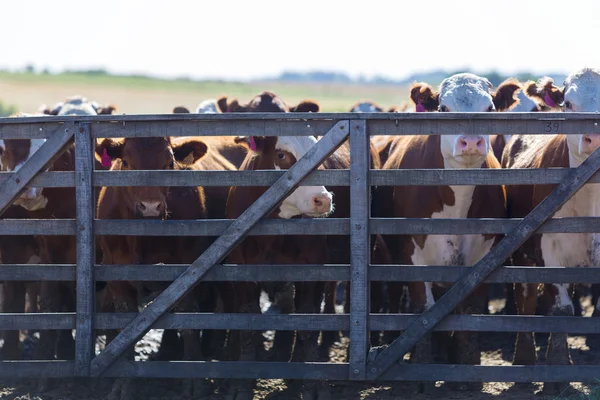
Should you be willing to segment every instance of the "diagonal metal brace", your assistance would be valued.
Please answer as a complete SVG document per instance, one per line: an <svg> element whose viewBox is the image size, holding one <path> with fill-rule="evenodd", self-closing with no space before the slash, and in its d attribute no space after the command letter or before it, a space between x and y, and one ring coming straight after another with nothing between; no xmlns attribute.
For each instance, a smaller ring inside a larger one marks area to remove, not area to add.
<svg viewBox="0 0 600 400"><path fill-rule="evenodd" d="M252 228L258 222L273 209L314 169L322 163L325 158L334 151L345 141L349 134L349 121L339 121L314 146L285 173L251 206L239 216L207 250L180 276L137 316L132 322L128 324L106 348L91 361L91 376L100 376L128 348L138 340L144 333L148 331L157 319L167 311L190 290L194 287L211 268L225 257L235 245L239 243Z"/></svg>
<svg viewBox="0 0 600 400"><path fill-rule="evenodd" d="M456 282L445 295L440 298L430 309L423 313L393 342L388 347L384 346L371 349L369 356L372 360L367 367L368 379L374 380L379 378L409 351L428 333L448 315L490 274L529 238L600 169L600 149L596 149L580 166L572 170L564 180L555 188L553 192L536 207L506 236L487 254Z"/></svg>

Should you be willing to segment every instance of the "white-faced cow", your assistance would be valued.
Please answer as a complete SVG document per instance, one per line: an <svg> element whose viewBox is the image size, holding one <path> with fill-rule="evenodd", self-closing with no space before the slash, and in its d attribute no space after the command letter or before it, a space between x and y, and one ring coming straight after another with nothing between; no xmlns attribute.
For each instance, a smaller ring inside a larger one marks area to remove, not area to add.
<svg viewBox="0 0 600 400"><path fill-rule="evenodd" d="M485 186L458 185L454 186L394 186L387 203L386 216L405 218L504 218L506 214L504 190L502 186ZM475 132L467 134L416 136L399 136L394 139L392 150L382 169L448 169L471 168L500 168L499 164L490 149L489 135ZM418 111L461 112L492 112L506 110L515 103L514 93L519 87L514 81L506 81L494 92L488 79L472 74L465 73L451 76L442 81L437 92L430 86L424 83L413 84L410 95ZM491 249L502 236L477 234L465 235L446 234L442 235L401 235L388 238L387 242L394 262L402 264L425 265L473 265ZM454 332L454 352L448 356L452 362L463 364L479 364L480 358L477 333L467 332ZM435 282L415 282L409 284L410 304L413 313L420 313L430 308L436 302ZM455 313L474 314L483 313L486 285L481 285L456 308ZM431 337L427 336L418 343L411 357L412 362L432 363L433 359ZM390 292L390 311L392 300L396 294ZM400 286L390 285L390 291Z"/></svg>
<svg viewBox="0 0 600 400"><path fill-rule="evenodd" d="M573 135L552 134L548 135L515 135L504 150L502 164L506 168L573 168L579 166L600 144L600 133L592 131ZM571 267L597 265L600 261L600 249L597 233L548 233L535 235L513 254L513 262L517 265L525 265ZM564 88L558 88L550 78L544 78L536 85L531 87L528 93L561 106L564 112L600 112L600 69L584 68L569 75L564 82ZM521 185L506 187L509 218L523 218L534 208L554 189L554 185ZM600 189L597 184L587 184L555 213L553 217L599 217ZM548 305L550 315L573 315L574 309L571 297L572 284L544 284L544 299ZM515 284L517 310L520 315L532 315L536 313L537 284ZM551 333L549 340L546 362L550 364L570 364L570 359L566 334ZM518 333L514 359L515 364L535 364L537 356L533 333Z"/></svg>

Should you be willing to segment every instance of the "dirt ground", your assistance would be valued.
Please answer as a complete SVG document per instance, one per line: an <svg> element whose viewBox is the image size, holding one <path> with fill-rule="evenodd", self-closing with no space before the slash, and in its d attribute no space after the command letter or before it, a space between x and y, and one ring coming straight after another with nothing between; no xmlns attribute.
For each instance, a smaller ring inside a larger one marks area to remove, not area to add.
<svg viewBox="0 0 600 400"><path fill-rule="evenodd" d="M430 387L425 394L418 393L416 384L407 382L382 382L376 385L371 382L362 383L348 382L330 382L332 399L370 400L411 399L417 400L456 399L482 400L487 399L569 399L582 398L600 384L600 381L588 384L572 383L561 393L546 393L541 383L522 384L485 382L481 390L458 391L443 382L437 382ZM98 400L107 398L114 380L110 379L103 379L95 381L66 379L53 380L52 389L41 393L35 392L32 380L0 380L0 399L39 400ZM510 365L512 356L515 334L509 333L482 333L482 365ZM149 400L170 400L181 399L181 381L162 379L138 379L136 387L138 399ZM573 363L593 365L600 363L600 339L586 340L586 336L570 336L569 341ZM260 380L257 385L254 398L258 400L277 400L298 399L300 395L283 380ZM146 359L158 350L162 331L156 330L148 333L136 346L137 360ZM348 339L344 336L330 351L331 362L345 362ZM536 334L540 362L543 362L546 348L547 334ZM208 400L224 400L224 396L218 392L218 383L214 381L215 393L204 397ZM25 338L24 352L31 353L35 345L35 338ZM490 308L491 313L499 312L503 305L503 301L492 302ZM586 317L591 314L592 308L588 298L583 303Z"/></svg>

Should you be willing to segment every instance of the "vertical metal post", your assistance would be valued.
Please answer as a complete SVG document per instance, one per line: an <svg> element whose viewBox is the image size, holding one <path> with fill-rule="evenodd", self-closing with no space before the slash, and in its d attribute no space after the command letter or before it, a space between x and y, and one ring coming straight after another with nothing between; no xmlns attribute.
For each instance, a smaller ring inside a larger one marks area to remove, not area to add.
<svg viewBox="0 0 600 400"><path fill-rule="evenodd" d="M369 221L370 203L370 188L368 179L370 163L370 141L367 131L366 120L352 120L350 124L350 136L351 158L350 170L351 218L350 240L351 250L351 266L350 289L351 298L350 313L350 335L349 364L350 368L349 379L354 380L366 380L366 365L369 342L368 338L369 295L368 268L370 261Z"/></svg>
<svg viewBox="0 0 600 400"><path fill-rule="evenodd" d="M93 184L94 153L93 140L91 134L91 127L89 123L80 123L75 125L75 165L76 207L76 259L77 263L76 292L76 349L75 376L89 376L92 357L95 349L94 333L92 324L95 305L95 284L93 274L93 268L95 261L95 239L93 225L94 220L95 200Z"/></svg>

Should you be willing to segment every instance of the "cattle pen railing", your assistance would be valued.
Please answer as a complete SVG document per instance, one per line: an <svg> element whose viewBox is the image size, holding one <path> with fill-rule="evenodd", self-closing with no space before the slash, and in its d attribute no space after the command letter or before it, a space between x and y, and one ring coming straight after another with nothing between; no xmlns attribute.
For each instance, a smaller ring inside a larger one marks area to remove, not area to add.
<svg viewBox="0 0 600 400"><path fill-rule="evenodd" d="M398 362L423 335L432 330L466 330L492 332L562 332L586 334L600 333L600 321L596 318L527 316L449 315L456 304L482 282L509 282L600 283L600 268L506 267L499 266L532 232L600 232L600 220L593 218L548 219L562 204L586 182L599 182L600 155L597 150L579 168L526 170L369 170L369 137L373 135L440 134L568 134L600 132L600 116L594 114L528 113L290 113L154 115L0 118L0 139L48 138L45 143L17 173L0 173L0 210L5 210L26 187L76 187L77 213L76 220L0 220L0 235L75 235L77 239L77 265L0 265L0 281L76 281L77 308L75 313L41 314L0 314L0 329L76 329L76 356L74 361L1 361L0 377L72 377L76 376L137 377L292 378L340 380L417 380L533 382L586 381L600 376L600 365L530 366L412 365ZM94 171L93 148L94 138L166 136L212 136L245 135L279 136L317 135L323 138L288 171ZM124 350L150 328L350 331L349 363L214 362L138 362L117 360ZM558 185L549 197L524 219L423 219L370 218L370 186L417 185L489 185L534 183ZM210 281L350 281L351 303L350 314L318 315L189 314L165 313L182 294L199 280ZM94 186L157 186L166 183L170 186L271 186L268 192L236 220L153 221L139 220L94 220ZM442 266L370 265L369 235L380 234L452 234L488 233L507 234L476 266ZM290 265L233 266L219 264L231 246L246 235L350 235L352 262L348 265ZM141 265L113 266L95 265L94 235L182 235L221 236L193 265ZM300 183L351 187L351 217L289 220L262 220L263 215ZM444 281L457 283L429 310L421 315L401 314L369 314L369 281ZM175 281L139 314L97 313L94 309L94 280ZM319 163L349 137L352 162L349 170L313 171ZM75 137L76 168L75 172L40 172ZM373 357L369 357L368 330L405 331L395 342ZM120 335L97 356L94 350L95 329L122 329Z"/></svg>

